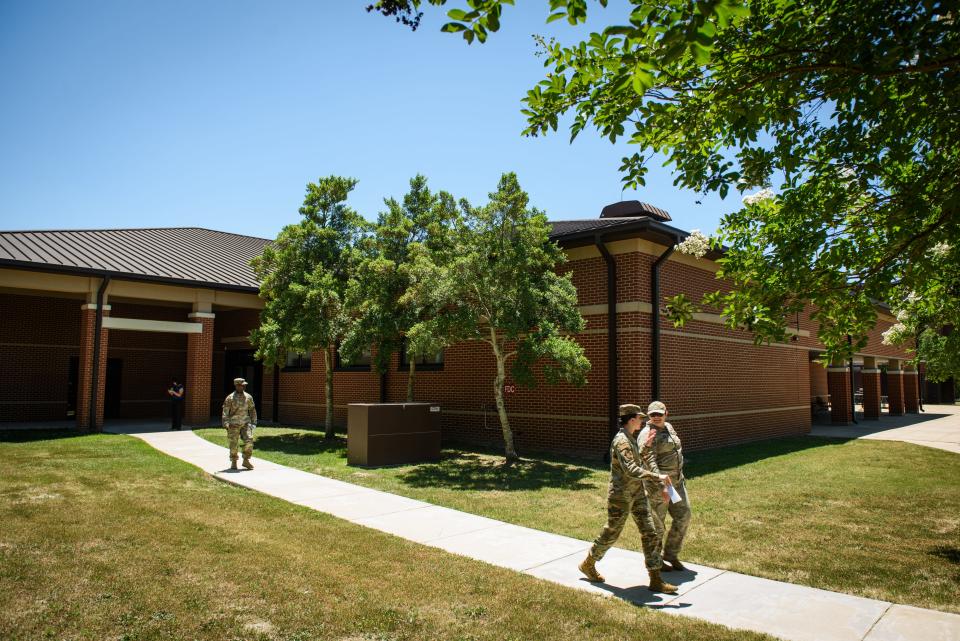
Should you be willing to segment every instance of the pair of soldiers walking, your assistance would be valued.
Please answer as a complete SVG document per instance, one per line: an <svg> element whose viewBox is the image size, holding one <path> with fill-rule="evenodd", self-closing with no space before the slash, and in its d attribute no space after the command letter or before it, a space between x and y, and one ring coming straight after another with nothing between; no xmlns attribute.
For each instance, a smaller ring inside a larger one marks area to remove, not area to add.
<svg viewBox="0 0 960 641"><path fill-rule="evenodd" d="M595 566L620 536L629 514L633 518L640 531L646 566L650 577L649 589L656 592L676 593L676 587L662 580L661 571L685 570L678 557L691 516L682 470L683 460L680 440L670 423L666 422L667 409L662 402L654 401L649 405L645 415L639 406L630 404L619 406L620 430L611 443L611 477L608 492L608 521L579 568L590 581L599 582L605 581ZM665 521L668 512L673 520L664 543ZM671 501L670 488L679 496L680 500ZM649 419L645 426L642 420L645 416Z"/></svg>

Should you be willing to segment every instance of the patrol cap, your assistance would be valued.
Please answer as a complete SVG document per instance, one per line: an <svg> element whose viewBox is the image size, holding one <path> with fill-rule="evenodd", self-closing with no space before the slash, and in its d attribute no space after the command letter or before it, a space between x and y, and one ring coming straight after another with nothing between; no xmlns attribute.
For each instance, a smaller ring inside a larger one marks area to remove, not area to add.
<svg viewBox="0 0 960 641"><path fill-rule="evenodd" d="M666 409L665 404L659 401L654 401L649 404L647 411L648 414L658 412L656 413L666 414Z"/></svg>
<svg viewBox="0 0 960 641"><path fill-rule="evenodd" d="M633 404L624 404L619 406L619 417L631 416L635 414L641 417L645 417L646 416L643 412L641 407L637 405Z"/></svg>
<svg viewBox="0 0 960 641"><path fill-rule="evenodd" d="M242 378L238 377L233 380L234 385L240 384L246 386L247 382Z"/></svg>

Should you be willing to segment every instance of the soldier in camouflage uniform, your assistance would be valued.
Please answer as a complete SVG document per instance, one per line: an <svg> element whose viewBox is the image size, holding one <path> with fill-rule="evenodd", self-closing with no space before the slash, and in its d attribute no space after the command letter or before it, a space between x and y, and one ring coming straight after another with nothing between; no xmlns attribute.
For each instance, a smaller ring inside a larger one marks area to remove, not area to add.
<svg viewBox="0 0 960 641"><path fill-rule="evenodd" d="M675 503L661 496L657 484L644 480L653 513L653 519L658 531L665 571L686 569L678 558L691 518L691 510L686 491L683 470L683 454L680 440L672 425L666 421L667 409L661 401L654 401L648 407L648 421L637 437L639 442L644 444L641 459L644 469L657 475L665 474L670 477L672 484L682 500ZM666 525L665 521L668 511L673 521L665 540Z"/></svg>
<svg viewBox="0 0 960 641"><path fill-rule="evenodd" d="M649 479L657 488L657 494L664 490L658 484L670 482L668 477L644 470L641 465L636 436L641 428L643 414L639 406L627 404L619 407L621 429L614 438L611 445L611 476L608 492L608 522L594 542L585 560L578 567L590 581L599 582L605 581L595 566L621 534L628 515L632 515L640 531L646 564L650 578L649 590L657 592L676 593L676 587L662 581L660 574L662 563L659 548L659 537L651 516L649 504L644 492L643 479Z"/></svg>
<svg viewBox="0 0 960 641"><path fill-rule="evenodd" d="M223 404L222 419L223 427L227 430L229 442L231 469L236 471L237 465L239 439L243 439L243 467L252 470L253 466L250 460L253 449L253 433L257 420L256 408L252 396L245 391L246 381L242 378L234 378L235 392L227 396Z"/></svg>

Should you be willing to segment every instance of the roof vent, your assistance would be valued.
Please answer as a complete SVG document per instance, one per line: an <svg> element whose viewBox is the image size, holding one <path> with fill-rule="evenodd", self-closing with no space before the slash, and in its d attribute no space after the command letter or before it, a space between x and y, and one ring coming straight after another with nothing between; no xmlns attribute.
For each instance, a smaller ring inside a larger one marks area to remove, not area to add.
<svg viewBox="0 0 960 641"><path fill-rule="evenodd" d="M672 219L668 212L652 205L635 200L622 201L605 206L602 210L600 215L600 219L611 218L648 217L664 221L671 221Z"/></svg>

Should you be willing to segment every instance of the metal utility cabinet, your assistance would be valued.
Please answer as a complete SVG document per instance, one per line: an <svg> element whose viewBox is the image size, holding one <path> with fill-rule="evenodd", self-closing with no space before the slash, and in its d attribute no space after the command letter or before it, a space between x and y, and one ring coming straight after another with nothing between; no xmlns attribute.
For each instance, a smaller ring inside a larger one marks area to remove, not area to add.
<svg viewBox="0 0 960 641"><path fill-rule="evenodd" d="M388 465L439 460L441 439L440 418L440 406L427 403L355 403L348 405L348 428L347 455L349 465L369 466Z"/></svg>

